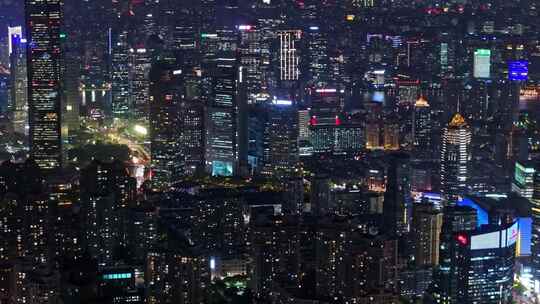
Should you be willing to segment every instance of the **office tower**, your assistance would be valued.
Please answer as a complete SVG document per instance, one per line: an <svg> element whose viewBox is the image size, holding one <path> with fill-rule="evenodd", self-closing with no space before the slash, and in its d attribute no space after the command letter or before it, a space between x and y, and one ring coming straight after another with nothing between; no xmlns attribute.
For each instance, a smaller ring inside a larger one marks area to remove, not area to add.
<svg viewBox="0 0 540 304"><path fill-rule="evenodd" d="M309 83L316 87L324 87L329 84L329 79L330 74L328 52L328 39L323 31L317 26L310 26L305 32L305 36L307 47L306 62L308 63L307 72L307 78Z"/></svg>
<svg viewBox="0 0 540 304"><path fill-rule="evenodd" d="M63 53L61 44L63 13L63 0L50 0L46 1L32 0L26 0L25 5L27 36L30 47L27 60L28 80L28 99L29 115L30 153L32 157L42 169L57 169L61 167L62 163L61 120L61 108L63 90L62 75Z"/></svg>
<svg viewBox="0 0 540 304"><path fill-rule="evenodd" d="M128 244L128 237L126 225L127 219L127 209L134 204L136 193L136 180L128 175L125 164L118 161L111 163L102 163L98 161L94 161L81 171L81 211L84 218L85 234L83 241L91 257L96 260L100 269L114 265L115 259L118 255L120 250Z"/></svg>
<svg viewBox="0 0 540 304"><path fill-rule="evenodd" d="M476 78L485 79L490 78L491 60L491 50L487 49L477 49L474 53L474 67L473 76Z"/></svg>
<svg viewBox="0 0 540 304"><path fill-rule="evenodd" d="M13 34L10 38L10 67L11 81L10 86L11 92L10 97L10 101L8 105L8 109L13 127L14 131L21 134L27 134L28 118L28 106L27 65L26 50L27 46L26 39L23 39L19 34Z"/></svg>
<svg viewBox="0 0 540 304"><path fill-rule="evenodd" d="M408 231L408 225L407 206L410 200L410 193L408 177L409 171L409 159L407 155L403 154L393 154L388 161L387 178L386 190L384 195L383 212L384 231L392 235L396 234L400 235Z"/></svg>
<svg viewBox="0 0 540 304"><path fill-rule="evenodd" d="M191 176L204 171L205 165L205 130L204 126L206 113L204 105L200 100L186 100L180 104L181 143L181 150L184 155L184 167L183 171L186 176Z"/></svg>
<svg viewBox="0 0 540 304"><path fill-rule="evenodd" d="M113 32L111 28L109 31L109 38L112 43L109 47L109 51L111 52L111 79L112 109L113 116L116 118L130 118L132 107L131 103L129 74L130 64L129 56L128 31L126 30L120 30L117 32Z"/></svg>
<svg viewBox="0 0 540 304"><path fill-rule="evenodd" d="M434 278L433 295L436 303L456 303L457 289L457 278L455 275L457 272L457 253L455 236L457 232L471 231L477 228L477 211L471 207L465 206L451 206L443 208L443 222L440 237L439 265L434 272L433 280Z"/></svg>
<svg viewBox="0 0 540 304"><path fill-rule="evenodd" d="M152 99L150 106L150 133L152 164L152 182L154 188L164 190L171 186L183 173L185 162L185 156L181 148L181 137L182 131L180 117L180 110L181 104L184 100L185 91L181 71L177 66L175 59L168 61L161 61L153 64L152 70L150 74L150 88Z"/></svg>
<svg viewBox="0 0 540 304"><path fill-rule="evenodd" d="M264 127L263 140L263 167L261 173L271 178L278 179L292 177L297 175L299 157L298 152L298 118L296 108L291 103L280 104L277 100L276 103L269 106L268 117Z"/></svg>
<svg viewBox="0 0 540 304"><path fill-rule="evenodd" d="M431 133L432 129L431 118L431 111L430 106L427 100L422 96L416 101L414 108L413 117L413 144L416 158L430 158L431 154Z"/></svg>
<svg viewBox="0 0 540 304"><path fill-rule="evenodd" d="M449 204L453 204L463 196L467 192L470 175L469 169L471 158L471 131L469 126L460 114L456 113L448 125L443 131L441 151L441 192L445 201Z"/></svg>
<svg viewBox="0 0 540 304"><path fill-rule="evenodd" d="M428 267L432 267L438 265L439 261L439 254L440 236L442 225L443 216L441 211L436 209L432 203L417 203L413 205L412 229L415 249L415 263L417 268Z"/></svg>
<svg viewBox="0 0 540 304"><path fill-rule="evenodd" d="M217 65L214 71L212 71L213 87L212 99L208 108L206 123L206 155L207 171L215 176L229 176L237 174L242 166L247 165L247 124L246 101L243 89L243 81L239 76L240 71L237 63L237 59L231 53L227 53L217 59Z"/></svg>
<svg viewBox="0 0 540 304"><path fill-rule="evenodd" d="M240 53L240 61L242 68L242 76L244 79L246 92L248 100L248 104L253 104L260 100L264 99L268 88L268 80L269 64L268 53L262 42L263 40L262 31L251 25L239 25L238 29L240 33L240 41L238 49Z"/></svg>
<svg viewBox="0 0 540 304"><path fill-rule="evenodd" d="M512 185L512 191L528 199L532 199L534 192L535 181L534 180L536 175L540 173L537 172L538 167L539 167L537 163L529 161L516 161L515 165L513 182Z"/></svg>
<svg viewBox="0 0 540 304"><path fill-rule="evenodd" d="M472 231L460 232L455 235L455 241L456 258L453 262L456 268L455 274L457 285L456 303L512 303L512 289L514 277L514 264L518 234L518 226L517 222L506 226L488 225Z"/></svg>
<svg viewBox="0 0 540 304"><path fill-rule="evenodd" d="M279 65L280 77L279 79L283 82L295 81L299 79L299 72L300 74L299 63L300 59L298 52L297 45L302 36L302 32L299 30L286 30L284 31L278 31L277 36L279 40Z"/></svg>
<svg viewBox="0 0 540 304"><path fill-rule="evenodd" d="M149 120L150 96L149 87L150 85L149 76L151 65L150 50L142 46L132 50L130 55L131 61L131 67L130 86L133 105L133 118L140 123L146 126Z"/></svg>

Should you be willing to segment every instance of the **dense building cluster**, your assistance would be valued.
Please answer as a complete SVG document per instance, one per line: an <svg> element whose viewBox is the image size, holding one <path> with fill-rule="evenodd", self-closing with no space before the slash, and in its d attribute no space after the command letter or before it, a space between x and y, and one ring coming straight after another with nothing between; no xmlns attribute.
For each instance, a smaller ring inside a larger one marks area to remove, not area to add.
<svg viewBox="0 0 540 304"><path fill-rule="evenodd" d="M27 0L0 0L0 304L121 303L174 304L254 303L269 304L355 304L428 303L439 304L538 303L540 299L540 2L533 0Z"/></svg>

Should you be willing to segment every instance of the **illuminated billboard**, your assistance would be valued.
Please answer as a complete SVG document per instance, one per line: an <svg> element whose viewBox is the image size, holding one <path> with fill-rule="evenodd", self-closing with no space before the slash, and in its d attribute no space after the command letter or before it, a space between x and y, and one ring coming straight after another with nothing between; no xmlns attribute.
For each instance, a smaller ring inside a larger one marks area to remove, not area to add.
<svg viewBox="0 0 540 304"><path fill-rule="evenodd" d="M510 61L508 64L508 74L509 80L514 81L526 81L528 78L528 61L524 60L519 60L515 61Z"/></svg>
<svg viewBox="0 0 540 304"><path fill-rule="evenodd" d="M513 245L518 241L519 235L519 225L517 221L513 225L508 228L502 230L475 235L472 235L470 239L470 246L471 250L476 250L493 249L509 247Z"/></svg>
<svg viewBox="0 0 540 304"><path fill-rule="evenodd" d="M491 50L487 49L477 49L474 53L474 77L477 78L490 78L491 58Z"/></svg>
<svg viewBox="0 0 540 304"><path fill-rule="evenodd" d="M506 247L507 247L511 246L517 242L519 235L519 231L518 222L515 222L510 228L506 229Z"/></svg>
<svg viewBox="0 0 540 304"><path fill-rule="evenodd" d="M220 161L214 161L212 164L212 176L232 176L233 174L233 167L232 162Z"/></svg>
<svg viewBox="0 0 540 304"><path fill-rule="evenodd" d="M487 233L478 235L475 235L471 237L471 250L489 249L496 248L500 248L500 235L501 237L500 231L496 231L496 232Z"/></svg>

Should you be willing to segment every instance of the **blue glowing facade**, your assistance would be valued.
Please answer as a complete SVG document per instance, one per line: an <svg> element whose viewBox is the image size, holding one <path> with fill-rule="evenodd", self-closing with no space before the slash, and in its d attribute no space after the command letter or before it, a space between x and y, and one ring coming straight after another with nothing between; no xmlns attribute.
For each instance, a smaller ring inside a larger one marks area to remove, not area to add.
<svg viewBox="0 0 540 304"><path fill-rule="evenodd" d="M510 61L508 64L508 74L509 80L514 81L526 81L528 78L528 61L524 60L520 60L516 61Z"/></svg>
<svg viewBox="0 0 540 304"><path fill-rule="evenodd" d="M519 256L527 256L531 254L532 228L532 221L531 217L518 217L517 220L519 228L519 239L517 252ZM483 225L489 224L490 220L489 213L480 206L473 200L469 198L464 198L458 202L458 206L466 206L471 207L476 210L477 214L477 227L479 228Z"/></svg>

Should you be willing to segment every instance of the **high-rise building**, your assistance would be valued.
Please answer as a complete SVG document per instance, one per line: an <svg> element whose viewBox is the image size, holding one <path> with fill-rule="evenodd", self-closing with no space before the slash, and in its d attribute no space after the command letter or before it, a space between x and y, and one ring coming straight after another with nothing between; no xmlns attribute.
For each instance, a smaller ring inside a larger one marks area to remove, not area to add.
<svg viewBox="0 0 540 304"><path fill-rule="evenodd" d="M207 171L216 176L230 176L236 174L242 165L247 165L247 123L246 102L243 90L243 84L241 74L236 58L228 53L217 59L217 65L212 75L213 81L213 97L208 108L206 123L206 163Z"/></svg>
<svg viewBox="0 0 540 304"><path fill-rule="evenodd" d="M408 223L407 207L410 200L410 184L408 180L409 170L409 159L407 155L398 153L390 156L387 173L387 179L386 190L384 195L383 212L383 219L385 231L392 235L400 235L408 231L409 221Z"/></svg>
<svg viewBox="0 0 540 304"><path fill-rule="evenodd" d="M273 178L277 178L292 177L297 169L298 161L298 118L296 108L291 104L276 104L270 105L267 121L264 128L263 143L263 168L261 173Z"/></svg>
<svg viewBox="0 0 540 304"><path fill-rule="evenodd" d="M471 146L471 131L469 126L460 114L456 113L448 125L443 131L441 154L441 166L440 170L441 178L441 192L444 198L449 204L453 204L467 192L468 184L470 176Z"/></svg>
<svg viewBox="0 0 540 304"><path fill-rule="evenodd" d="M431 154L431 111L430 106L427 100L422 96L416 102L414 107L413 118L413 143L416 157L429 157Z"/></svg>
<svg viewBox="0 0 540 304"><path fill-rule="evenodd" d="M122 30L115 34L112 30L109 31L110 41L113 43L109 47L111 58L111 78L112 110L113 116L117 118L128 118L132 109L131 103L129 75L129 55L128 32L127 30Z"/></svg>
<svg viewBox="0 0 540 304"><path fill-rule="evenodd" d="M412 229L415 243L415 263L418 268L426 267L432 267L438 265L439 261L439 256L440 236L442 225L443 216L441 211L436 209L432 203L417 203L413 205Z"/></svg>
<svg viewBox="0 0 540 304"><path fill-rule="evenodd" d="M28 118L28 102L27 98L28 94L26 51L27 44L25 39L21 36L17 34L13 34L10 38L10 62L11 80L10 87L11 91L10 98L8 105L8 110L13 126L14 131L21 134L27 134Z"/></svg>
<svg viewBox="0 0 540 304"><path fill-rule="evenodd" d="M456 303L512 303L512 288L514 277L514 263L516 251L516 244L518 237L518 222L505 226L495 226L487 225L473 231L463 232L458 232L454 238L456 254L455 265L456 269L455 273L457 285Z"/></svg>
<svg viewBox="0 0 540 304"><path fill-rule="evenodd" d="M165 189L171 185L183 172L185 156L180 148L182 138L181 137L180 105L184 101L185 95L181 71L175 64L175 59L168 62L164 60L161 62L155 63L152 68L150 81L151 83L150 88L152 99L150 107L150 133L152 164L152 180L154 188L159 189Z"/></svg>
<svg viewBox="0 0 540 304"><path fill-rule="evenodd" d="M61 109L63 86L62 80L63 72L62 66L63 62L63 54L61 40L64 35L61 31L63 19L63 0L26 0L25 4L27 35L29 46L27 62L28 78L28 97L29 115L30 153L40 167L44 169L59 169L62 164L61 118Z"/></svg>
<svg viewBox="0 0 540 304"><path fill-rule="evenodd" d="M133 118L140 123L146 125L149 120L150 94L149 89L150 83L148 78L151 66L149 49L143 47L139 47L132 50L131 54L131 65L130 86L133 105Z"/></svg>
<svg viewBox="0 0 540 304"><path fill-rule="evenodd" d="M457 254L455 237L456 233L475 230L477 226L477 212L474 208L466 206L451 206L443 208L443 224L440 236L440 241L439 264L434 272L433 281L433 296L436 303L443 304L457 303L456 300L458 284L456 275L457 271Z"/></svg>
<svg viewBox="0 0 540 304"><path fill-rule="evenodd" d="M295 81L299 79L300 69L299 67L300 59L298 52L298 47L299 41L302 36L302 32L299 30L286 30L282 31L279 31L277 35L279 39L279 58L280 66L279 64L280 78L281 81Z"/></svg>

